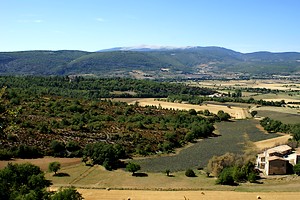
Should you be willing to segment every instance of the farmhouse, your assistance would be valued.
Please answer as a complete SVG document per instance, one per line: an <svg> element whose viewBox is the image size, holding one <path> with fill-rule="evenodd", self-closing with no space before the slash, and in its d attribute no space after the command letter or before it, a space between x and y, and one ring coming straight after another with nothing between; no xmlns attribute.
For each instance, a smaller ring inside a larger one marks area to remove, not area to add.
<svg viewBox="0 0 300 200"><path fill-rule="evenodd" d="M281 145L265 150L264 152L257 155L256 165L257 169L258 169L267 175L283 175L288 173L289 171L289 166L297 164L300 160L300 153L296 151L292 151L291 147L287 145Z"/></svg>
<svg viewBox="0 0 300 200"><path fill-rule="evenodd" d="M218 98L225 97L226 95L222 93L215 93L207 96L209 97Z"/></svg>

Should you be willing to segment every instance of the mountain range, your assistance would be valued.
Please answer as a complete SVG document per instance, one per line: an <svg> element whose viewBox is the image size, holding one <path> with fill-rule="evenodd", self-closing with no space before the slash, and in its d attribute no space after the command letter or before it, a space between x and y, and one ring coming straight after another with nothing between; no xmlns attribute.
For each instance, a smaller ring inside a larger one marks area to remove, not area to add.
<svg viewBox="0 0 300 200"><path fill-rule="evenodd" d="M229 49L218 47L170 47L148 46L140 46L138 47L121 47L110 49L101 50L96 52L91 52L71 50L51 51L31 51L9 52L0 52L0 75L87 75L85 74L100 76L116 76L142 78L172 78L176 77L187 78L193 77L198 78L222 77L253 76L296 75L300 75L300 53L294 52L273 53L268 52L241 53Z"/></svg>

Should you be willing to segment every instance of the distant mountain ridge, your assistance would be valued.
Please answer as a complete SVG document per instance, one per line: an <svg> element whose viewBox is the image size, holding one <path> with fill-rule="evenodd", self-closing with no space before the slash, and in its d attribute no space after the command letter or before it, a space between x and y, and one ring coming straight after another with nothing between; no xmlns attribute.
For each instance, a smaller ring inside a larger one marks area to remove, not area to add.
<svg viewBox="0 0 300 200"><path fill-rule="evenodd" d="M140 46L123 47L118 47L107 49L103 49L96 52L100 52L115 51L165 51L172 50L187 49L196 48L196 46L185 46L181 47L169 46L149 45L138 45Z"/></svg>
<svg viewBox="0 0 300 200"><path fill-rule="evenodd" d="M268 52L241 53L229 49L218 47L201 47L197 46L193 47L182 47L152 46L144 45L135 47L119 47L111 49L106 49L95 52L90 52L70 50L56 51L33 51L11 52L0 52L0 75L75 75L90 74L100 76L119 76L141 78L170 78L179 77L186 78L190 77L201 78L212 78L224 75L225 77L236 76L252 76L291 75L300 74L300 53L294 52L273 53Z"/></svg>

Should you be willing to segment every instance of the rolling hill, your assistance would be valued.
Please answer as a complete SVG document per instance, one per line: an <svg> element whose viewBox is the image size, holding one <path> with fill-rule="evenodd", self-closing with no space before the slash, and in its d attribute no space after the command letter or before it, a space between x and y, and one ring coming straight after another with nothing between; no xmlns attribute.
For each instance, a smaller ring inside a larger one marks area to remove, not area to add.
<svg viewBox="0 0 300 200"><path fill-rule="evenodd" d="M218 47L196 47L174 48L165 47L161 48L151 48L147 47L139 48L123 48L108 49L97 52L89 52L69 50L59 51L34 51L12 52L0 52L0 75L75 75L90 74L100 76L123 76L128 77L133 76L133 73L139 73L141 77L150 78L189 77L193 75L199 78L204 77L212 77L215 75L237 74L250 75L248 76L263 75L269 76L276 75L288 75L300 73L300 53L294 52L281 53L259 52L243 54L232 50Z"/></svg>

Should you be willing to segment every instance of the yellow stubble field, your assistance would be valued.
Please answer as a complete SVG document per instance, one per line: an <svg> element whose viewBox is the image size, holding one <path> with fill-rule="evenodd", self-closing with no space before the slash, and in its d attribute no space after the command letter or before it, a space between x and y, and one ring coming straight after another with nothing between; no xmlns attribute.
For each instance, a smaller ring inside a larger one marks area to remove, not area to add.
<svg viewBox="0 0 300 200"><path fill-rule="evenodd" d="M246 108L239 107L235 106L231 106L230 108L224 105L212 104L207 103L200 106L201 105L196 105L180 103L175 103L162 101L158 101L153 98L115 98L114 101L120 101L125 102L129 104L133 104L136 102L138 102L140 106L157 106L157 107L161 106L162 108L180 110L187 110L194 109L197 111L209 110L212 113L216 114L221 110L228 113L232 117L236 119L243 119L250 118L251 116L248 109Z"/></svg>

